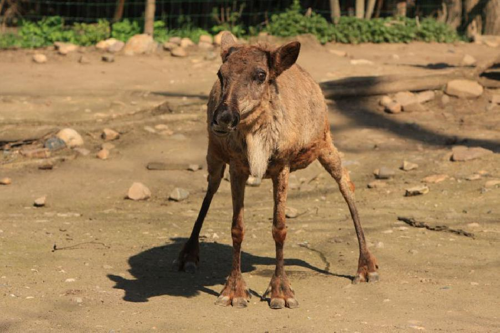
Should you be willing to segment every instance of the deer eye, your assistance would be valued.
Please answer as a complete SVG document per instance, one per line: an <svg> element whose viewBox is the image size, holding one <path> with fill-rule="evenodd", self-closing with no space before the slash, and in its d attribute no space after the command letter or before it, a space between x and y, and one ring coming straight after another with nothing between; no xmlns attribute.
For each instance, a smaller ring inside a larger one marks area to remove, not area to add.
<svg viewBox="0 0 500 333"><path fill-rule="evenodd" d="M265 81L266 77L266 72L262 70L260 70L258 71L256 76L258 81L262 83L263 82Z"/></svg>

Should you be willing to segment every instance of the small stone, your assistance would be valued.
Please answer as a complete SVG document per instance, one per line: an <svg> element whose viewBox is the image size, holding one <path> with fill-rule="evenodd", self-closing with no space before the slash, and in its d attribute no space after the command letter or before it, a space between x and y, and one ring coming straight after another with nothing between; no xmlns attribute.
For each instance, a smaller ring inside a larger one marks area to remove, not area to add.
<svg viewBox="0 0 500 333"><path fill-rule="evenodd" d="M186 190L182 188L175 188L170 194L169 199L177 202L183 201L189 197L189 192Z"/></svg>
<svg viewBox="0 0 500 333"><path fill-rule="evenodd" d="M435 92L433 91L424 91L417 94L416 93L417 102L423 104L432 100L435 98Z"/></svg>
<svg viewBox="0 0 500 333"><path fill-rule="evenodd" d="M392 56L391 56L393 60L399 60L400 58L401 57L397 54L392 54Z"/></svg>
<svg viewBox="0 0 500 333"><path fill-rule="evenodd" d="M418 185L407 189L406 190L405 196L409 197L412 196L423 195L428 193L430 188L425 185Z"/></svg>
<svg viewBox="0 0 500 333"><path fill-rule="evenodd" d="M210 50L214 48L213 44L211 43L201 42L201 40L198 44L199 49Z"/></svg>
<svg viewBox="0 0 500 333"><path fill-rule="evenodd" d="M382 233L386 234L390 234L394 232L393 231L392 229L389 229L382 232Z"/></svg>
<svg viewBox="0 0 500 333"><path fill-rule="evenodd" d="M298 210L294 208L290 207L286 207L285 212L285 216L288 218L296 218L298 215Z"/></svg>
<svg viewBox="0 0 500 333"><path fill-rule="evenodd" d="M108 159L110 153L109 150L105 149L101 149L96 155L96 157L102 160L104 160Z"/></svg>
<svg viewBox="0 0 500 333"><path fill-rule="evenodd" d="M170 51L179 46L177 45L179 44L177 44L170 42L165 42L163 45L163 49L166 51Z"/></svg>
<svg viewBox="0 0 500 333"><path fill-rule="evenodd" d="M481 147L474 147L470 148L463 146L455 146L452 150L452 155L451 160L454 161L467 161L477 159L494 153L491 150L485 149Z"/></svg>
<svg viewBox="0 0 500 333"><path fill-rule="evenodd" d="M107 54L103 55L101 59L102 59L102 61L106 62L111 63L115 61L114 55L110 54Z"/></svg>
<svg viewBox="0 0 500 333"><path fill-rule="evenodd" d="M449 95L467 99L476 98L482 95L484 89L480 84L475 81L467 80L453 80L447 83L445 92Z"/></svg>
<svg viewBox="0 0 500 333"><path fill-rule="evenodd" d="M48 61L47 57L43 54L38 53L34 55L33 56L33 61L38 64L43 64L47 62Z"/></svg>
<svg viewBox="0 0 500 333"><path fill-rule="evenodd" d="M37 198L34 202L34 206L37 207L44 207L46 203L46 196L41 196L43 197Z"/></svg>
<svg viewBox="0 0 500 333"><path fill-rule="evenodd" d="M367 184L367 187L371 189L383 188L387 187L387 183L380 180L375 180Z"/></svg>
<svg viewBox="0 0 500 333"><path fill-rule="evenodd" d="M138 54L147 54L155 52L157 48L157 43L154 41L153 36L146 34L139 34L133 36L128 40L123 49L125 55L132 56Z"/></svg>
<svg viewBox="0 0 500 333"><path fill-rule="evenodd" d="M480 227L480 224L475 222L474 223L470 223L466 225L471 228L475 228Z"/></svg>
<svg viewBox="0 0 500 333"><path fill-rule="evenodd" d="M112 129L106 128L105 128L101 134L101 138L105 140L106 141L110 141L117 140L120 136L120 134L116 131Z"/></svg>
<svg viewBox="0 0 500 333"><path fill-rule="evenodd" d="M76 297L75 300L76 303L82 303L83 301L84 300L80 297Z"/></svg>
<svg viewBox="0 0 500 333"><path fill-rule="evenodd" d="M482 178L482 176L478 174L474 174L467 176L465 179L468 181L473 181L478 180Z"/></svg>
<svg viewBox="0 0 500 333"><path fill-rule="evenodd" d="M66 146L70 148L78 147L83 146L84 142L83 139L79 133L75 130L70 128L65 128L58 132L56 136L60 139L65 142Z"/></svg>
<svg viewBox="0 0 500 333"><path fill-rule="evenodd" d="M213 39L212 36L208 35L201 35L199 38L199 42L207 43L211 44L213 43Z"/></svg>
<svg viewBox="0 0 500 333"><path fill-rule="evenodd" d="M200 170L201 168L201 166L197 164L189 164L187 170L190 171L194 172Z"/></svg>
<svg viewBox="0 0 500 333"><path fill-rule="evenodd" d="M405 160L400 168L401 170L408 171L414 170L418 168L419 167L418 164L412 163Z"/></svg>
<svg viewBox="0 0 500 333"><path fill-rule="evenodd" d="M74 278L68 278L64 281L67 283L71 283L76 281L76 279Z"/></svg>
<svg viewBox="0 0 500 333"><path fill-rule="evenodd" d="M61 139L57 137L54 137L50 138L44 143L44 147L50 150L51 151L56 151L62 149L66 147L66 143Z"/></svg>
<svg viewBox="0 0 500 333"><path fill-rule="evenodd" d="M195 45L192 41L191 39L187 38L182 38L180 43L180 47L185 48L190 47Z"/></svg>
<svg viewBox="0 0 500 333"><path fill-rule="evenodd" d="M384 166L380 168L375 170L374 171L373 173L377 179L389 179L395 176L395 174L394 170L391 169Z"/></svg>
<svg viewBox="0 0 500 333"><path fill-rule="evenodd" d="M169 129L168 125L164 124L157 124L156 126L155 124L155 129L160 130L167 130Z"/></svg>
<svg viewBox="0 0 500 333"><path fill-rule="evenodd" d="M107 51L112 53L116 53L121 51L124 48L125 44L124 42L117 40L115 42L108 46Z"/></svg>
<svg viewBox="0 0 500 333"><path fill-rule="evenodd" d="M393 101L385 106L384 111L388 113L393 114L401 113L402 109L401 105L398 103Z"/></svg>
<svg viewBox="0 0 500 333"><path fill-rule="evenodd" d="M1 179L0 180L0 185L10 185L12 182L10 178L6 177Z"/></svg>
<svg viewBox="0 0 500 333"><path fill-rule="evenodd" d="M41 170L52 170L54 166L54 164L50 161L46 161L44 162L39 165L38 164L38 169Z"/></svg>
<svg viewBox="0 0 500 333"><path fill-rule="evenodd" d="M477 60L472 56L468 54L465 54L461 61L461 66L468 67L475 66L477 62Z"/></svg>
<svg viewBox="0 0 500 333"><path fill-rule="evenodd" d="M220 46L221 44L222 36L224 32L225 31L222 31L220 32L216 35L214 37L214 44Z"/></svg>
<svg viewBox="0 0 500 333"><path fill-rule="evenodd" d="M500 94L495 94L497 95L492 95L490 99L490 102L495 105L500 105Z"/></svg>
<svg viewBox="0 0 500 333"><path fill-rule="evenodd" d="M86 156L90 154L90 150L83 148L74 148L73 150L79 154L83 156Z"/></svg>
<svg viewBox="0 0 500 333"><path fill-rule="evenodd" d="M329 52L339 57L345 57L347 56L347 52L345 51L330 49Z"/></svg>
<svg viewBox="0 0 500 333"><path fill-rule="evenodd" d="M57 50L59 54L63 55L67 55L68 53L76 51L78 48L78 46L74 44L69 43L55 42L54 45L55 49Z"/></svg>
<svg viewBox="0 0 500 333"><path fill-rule="evenodd" d="M212 238L215 239L219 239L220 238L218 234L217 233L213 233Z"/></svg>
<svg viewBox="0 0 500 333"><path fill-rule="evenodd" d="M470 282L470 285L473 286L477 286L480 284L476 282Z"/></svg>
<svg viewBox="0 0 500 333"><path fill-rule="evenodd" d="M181 42L181 38L179 37L171 37L169 40L169 42L177 45L180 46Z"/></svg>
<svg viewBox="0 0 500 333"><path fill-rule="evenodd" d="M438 175L433 175L426 177L422 179L422 182L427 183L438 183L443 181L450 177L449 176L445 174L436 174Z"/></svg>
<svg viewBox="0 0 500 333"><path fill-rule="evenodd" d="M250 177L247 180L246 185L253 187L257 187L261 185L261 178L256 177L252 176L248 176Z"/></svg>
<svg viewBox="0 0 500 333"><path fill-rule="evenodd" d="M143 184L139 182L134 182L130 188L129 187L127 198L136 201L149 199L151 196L151 191Z"/></svg>
<svg viewBox="0 0 500 333"><path fill-rule="evenodd" d="M177 47L171 50L171 55L175 57L187 57L188 55L187 51L183 48L181 47Z"/></svg>
<svg viewBox="0 0 500 333"><path fill-rule="evenodd" d="M78 62L82 64L90 64L90 62L91 62L89 58L83 55L79 58Z"/></svg>
<svg viewBox="0 0 500 333"><path fill-rule="evenodd" d="M353 59L350 61L351 65L373 65L374 63L372 61L364 59Z"/></svg>
<svg viewBox="0 0 500 333"><path fill-rule="evenodd" d="M184 134L178 133L171 136L172 141L173 140L178 141L183 141L187 140L187 138Z"/></svg>
<svg viewBox="0 0 500 333"><path fill-rule="evenodd" d="M399 92L394 96L394 100L400 104L403 108L404 109L409 105L418 103L418 101L417 96L413 93L412 93L408 91L404 92Z"/></svg>
<svg viewBox="0 0 500 333"><path fill-rule="evenodd" d="M375 247L378 248L384 248L384 243L379 241L379 242L376 243Z"/></svg>
<svg viewBox="0 0 500 333"><path fill-rule="evenodd" d="M410 250L407 252L413 255L419 254L418 253L418 251L414 249Z"/></svg>
<svg viewBox="0 0 500 333"><path fill-rule="evenodd" d="M488 188L499 187L500 185L500 180L490 180L485 183L485 187Z"/></svg>

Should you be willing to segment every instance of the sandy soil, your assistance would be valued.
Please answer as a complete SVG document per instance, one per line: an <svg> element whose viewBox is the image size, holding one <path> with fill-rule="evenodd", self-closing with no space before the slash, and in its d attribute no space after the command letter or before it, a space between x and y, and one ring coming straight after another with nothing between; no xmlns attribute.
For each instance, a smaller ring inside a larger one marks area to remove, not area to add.
<svg viewBox="0 0 500 333"><path fill-rule="evenodd" d="M45 49L50 62L39 66L31 62L32 51L5 51L0 53L0 137L34 138L55 128L73 127L83 135L89 156L80 156L67 149L56 153L53 170L39 170L39 161L18 156L16 146L3 150L0 178L11 177L12 185L0 187L0 332L194 332L395 332L418 331L465 332L499 332L500 328L498 277L500 273L500 188L485 188L486 181L500 178L500 107L487 109L491 90L475 101L454 99L444 106L439 91L435 100L425 104L427 112L387 115L379 108L376 97L330 101L330 117L335 141L357 187L356 196L367 238L380 263L380 283L351 285L357 262L357 244L349 213L335 185L317 162L292 178L299 188L290 191L288 204L302 214L289 222L289 232L285 251L287 270L301 307L274 311L260 297L267 287L274 268L274 245L271 234L271 182L247 189L245 224L248 232L243 247L243 275L254 296L246 310L218 307L213 304L230 270L231 246L230 233L231 203L229 182L223 181L202 230L201 267L195 275L171 271L171 264L191 229L206 188L206 167L196 173L184 170L152 171L145 167L150 161L174 164L204 163L206 144L204 105L220 60L206 61L201 51L181 60L165 54L129 57L117 55L115 63L102 63L98 51L86 50L90 64L79 64L80 52L63 57ZM485 46L424 44L395 45L321 46L306 42L298 62L320 82L350 76L404 73L425 75L454 69L428 64L458 65L465 53L484 61L499 51ZM496 153L468 162L450 162L451 143L489 148ZM107 126L122 132L108 160L94 158L102 142L98 135ZM447 173L449 179L430 186L429 194L405 198L405 188L420 184L422 177ZM473 233L474 237L415 228L397 220L400 216ZM133 181L141 181L153 191L151 200L138 202L123 199ZM385 188L369 189L365 185L374 179L373 170L385 165L397 173ZM168 201L168 195L176 186L189 190L189 199L179 203ZM419 164L418 169L406 172L398 169L404 159ZM158 124L167 124L173 136L151 132ZM33 208L33 200L47 194L47 207ZM373 65L350 65L350 58L373 60ZM329 49L348 51L348 57L337 57ZM481 171L482 177L470 182L465 178Z"/></svg>

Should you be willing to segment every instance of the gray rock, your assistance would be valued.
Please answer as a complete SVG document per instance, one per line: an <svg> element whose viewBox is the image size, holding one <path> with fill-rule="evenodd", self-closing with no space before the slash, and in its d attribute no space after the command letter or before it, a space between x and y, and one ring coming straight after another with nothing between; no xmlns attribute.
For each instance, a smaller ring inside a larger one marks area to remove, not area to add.
<svg viewBox="0 0 500 333"><path fill-rule="evenodd" d="M484 90L480 84L475 81L467 80L453 80L447 83L445 92L449 95L454 96L461 98L469 99L476 98L482 95Z"/></svg>
<svg viewBox="0 0 500 333"><path fill-rule="evenodd" d="M125 44L124 42L117 40L114 43L110 44L108 48L107 49L108 52L115 53L119 52L124 48Z"/></svg>
<svg viewBox="0 0 500 333"><path fill-rule="evenodd" d="M128 191L127 198L136 201L149 199L151 196L151 191L143 184L139 182L134 182Z"/></svg>
<svg viewBox="0 0 500 333"><path fill-rule="evenodd" d="M46 196L41 196L43 197L37 198L34 202L34 206L37 207L44 207L46 203Z"/></svg>
<svg viewBox="0 0 500 333"><path fill-rule="evenodd" d="M395 176L395 174L394 170L391 169L384 166L380 168L373 171L374 174L377 179L389 179Z"/></svg>
<svg viewBox="0 0 500 333"><path fill-rule="evenodd" d="M409 197L410 196L414 196L426 194L429 192L429 187L428 187L425 185L419 185L409 188L407 188L406 191L405 196Z"/></svg>
<svg viewBox="0 0 500 333"><path fill-rule="evenodd" d="M47 57L43 54L40 54L38 53L32 56L34 57L32 58L35 63L42 64L46 63L48 61Z"/></svg>
<svg viewBox="0 0 500 333"><path fill-rule="evenodd" d="M189 192L186 190L182 188L175 188L170 194L169 199L177 202L183 201L189 197Z"/></svg>
<svg viewBox="0 0 500 333"><path fill-rule="evenodd" d="M494 153L491 150L485 149L481 147L476 147L470 148L463 146L455 146L457 147L453 147L451 160L454 161L467 161L477 159Z"/></svg>
<svg viewBox="0 0 500 333"><path fill-rule="evenodd" d="M66 147L66 144L63 140L58 137L51 137L53 138L49 138L44 144L44 147L49 149L51 151L56 151L62 149Z"/></svg>
<svg viewBox="0 0 500 333"><path fill-rule="evenodd" d="M56 136L60 139L65 142L66 146L70 148L83 146L84 142L83 139L79 133L73 129L69 128L65 128L58 132Z"/></svg>
<svg viewBox="0 0 500 333"><path fill-rule="evenodd" d="M114 62L115 60L114 56L111 54L106 54L102 56L102 61L110 63Z"/></svg>

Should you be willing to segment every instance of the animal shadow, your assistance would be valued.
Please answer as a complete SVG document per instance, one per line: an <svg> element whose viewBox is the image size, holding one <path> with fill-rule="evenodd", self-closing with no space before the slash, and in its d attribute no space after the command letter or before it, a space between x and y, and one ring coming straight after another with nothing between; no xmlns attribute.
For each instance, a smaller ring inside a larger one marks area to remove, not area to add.
<svg viewBox="0 0 500 333"><path fill-rule="evenodd" d="M109 279L116 283L114 289L123 289L125 293L124 300L131 302L147 302L149 298L163 295L178 296L190 298L197 296L201 291L218 297L218 293L208 287L224 284L231 267L232 246L215 243L200 243L200 263L198 271L194 274L179 272L171 266L186 240L181 238L174 238L170 244L149 249L129 258L128 262L130 266L129 272L133 275L135 279L128 279L114 275L108 275ZM257 265L268 265L274 268L275 258L256 256L246 252L242 252L242 272L251 272L255 270ZM349 279L354 277L335 274L314 266L300 259L285 259L285 266L300 266L321 274L337 276ZM252 292L258 296L257 292Z"/></svg>

